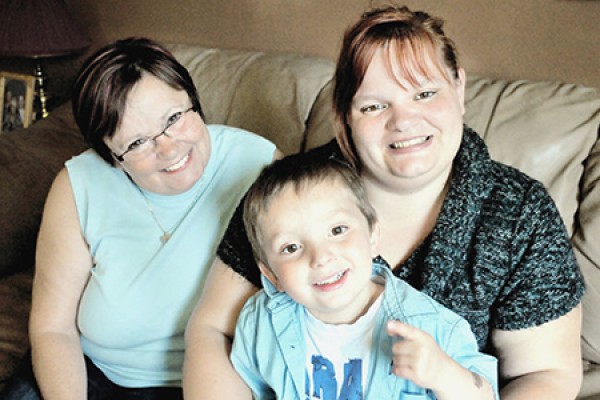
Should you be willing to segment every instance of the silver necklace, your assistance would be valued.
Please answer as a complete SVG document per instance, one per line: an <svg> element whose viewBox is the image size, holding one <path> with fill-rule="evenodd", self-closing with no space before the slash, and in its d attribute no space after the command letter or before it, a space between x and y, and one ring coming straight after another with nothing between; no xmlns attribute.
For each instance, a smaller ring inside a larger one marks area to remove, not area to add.
<svg viewBox="0 0 600 400"><path fill-rule="evenodd" d="M164 229L162 225L158 219L151 204L149 200L141 188L138 188L144 199L147 207L153 219L159 228L162 232L162 235L160 237L161 246L167 243L179 227L183 222L200 199L200 194L196 197L180 219L169 229Z"/></svg>

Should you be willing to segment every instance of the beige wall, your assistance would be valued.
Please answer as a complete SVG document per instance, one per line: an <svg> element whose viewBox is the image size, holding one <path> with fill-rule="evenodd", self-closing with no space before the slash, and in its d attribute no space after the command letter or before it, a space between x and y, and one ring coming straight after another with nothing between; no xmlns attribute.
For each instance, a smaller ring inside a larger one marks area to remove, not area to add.
<svg viewBox="0 0 600 400"><path fill-rule="evenodd" d="M131 35L145 35L164 42L191 43L209 47L219 47L302 53L335 59L343 31L369 4L378 2L362 0L66 0L67 5L96 44ZM558 80L600 87L600 0L407 0L403 3L442 16L446 21L446 31L458 44L463 64L468 71L495 77L513 79Z"/></svg>

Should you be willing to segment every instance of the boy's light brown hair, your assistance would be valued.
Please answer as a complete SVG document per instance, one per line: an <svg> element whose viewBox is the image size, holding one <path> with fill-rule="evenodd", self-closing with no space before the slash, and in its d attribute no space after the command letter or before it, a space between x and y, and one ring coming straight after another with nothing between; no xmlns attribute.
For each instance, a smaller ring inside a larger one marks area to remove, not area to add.
<svg viewBox="0 0 600 400"><path fill-rule="evenodd" d="M328 180L342 182L354 196L357 206L368 222L369 229L373 229L377 221L376 213L368 199L359 177L353 168L347 163L333 157L316 157L310 158L300 155L291 155L266 166L247 193L244 202L244 209L243 216L246 232L256 260L268 266L265 254L262 248L260 230L261 224L269 221L260 221L260 217L266 212L271 201L283 190L291 187L297 192L312 185Z"/></svg>

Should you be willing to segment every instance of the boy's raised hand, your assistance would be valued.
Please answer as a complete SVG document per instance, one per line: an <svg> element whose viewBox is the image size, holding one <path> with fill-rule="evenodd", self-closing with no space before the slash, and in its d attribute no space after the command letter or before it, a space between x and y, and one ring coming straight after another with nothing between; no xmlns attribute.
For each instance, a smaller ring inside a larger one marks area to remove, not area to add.
<svg viewBox="0 0 600 400"><path fill-rule="evenodd" d="M431 389L435 391L436 382L440 382L445 370L449 364L454 364L454 360L447 356L434 339L427 333L414 327L396 320L390 320L386 326L386 331L389 336L397 338L394 343L392 350L393 354L393 365L392 370L395 375L409 380L421 387Z"/></svg>
<svg viewBox="0 0 600 400"><path fill-rule="evenodd" d="M398 339L394 341L392 350L393 356L392 372L397 376L411 381L418 386L432 390L438 399L458 399L462 400L471 399L494 399L494 393L491 384L479 375L463 367L444 352L431 335L419 329L396 320L387 321L386 332L390 336Z"/></svg>

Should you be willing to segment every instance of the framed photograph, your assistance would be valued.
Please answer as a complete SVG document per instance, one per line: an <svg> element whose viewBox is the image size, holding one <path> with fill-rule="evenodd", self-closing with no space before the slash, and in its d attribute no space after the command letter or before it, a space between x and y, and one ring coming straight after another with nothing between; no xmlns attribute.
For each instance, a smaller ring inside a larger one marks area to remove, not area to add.
<svg viewBox="0 0 600 400"><path fill-rule="evenodd" d="M1 123L0 130L0 134L9 132L20 127L27 127L32 123L35 76L19 74L10 72L0 72L0 119Z"/></svg>

